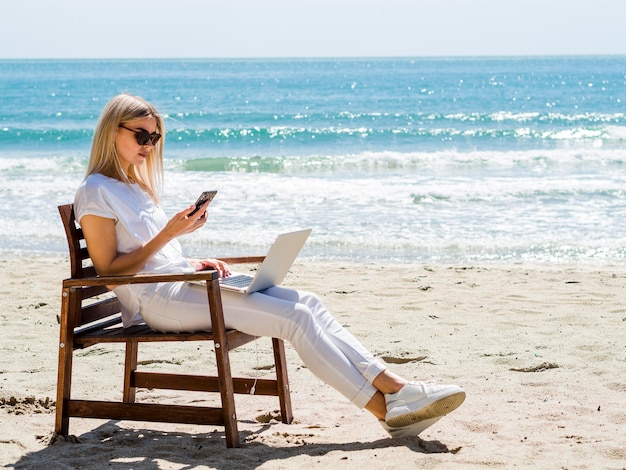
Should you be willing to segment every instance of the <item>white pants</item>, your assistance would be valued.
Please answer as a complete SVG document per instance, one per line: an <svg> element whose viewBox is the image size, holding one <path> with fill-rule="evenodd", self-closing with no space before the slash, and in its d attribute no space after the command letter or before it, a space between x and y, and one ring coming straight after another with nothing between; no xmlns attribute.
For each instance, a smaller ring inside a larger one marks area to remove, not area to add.
<svg viewBox="0 0 626 470"><path fill-rule="evenodd" d="M334 388L360 408L364 408L377 391L371 382L387 368L378 360L352 335L339 324L323 305L319 298L311 293L275 287L247 295L222 290L222 299L226 328L233 328L254 336L275 337L290 342L307 368L323 381ZM148 326L157 331L174 332L206 331L212 329L205 286L186 283L160 283L140 298L142 316Z"/></svg>

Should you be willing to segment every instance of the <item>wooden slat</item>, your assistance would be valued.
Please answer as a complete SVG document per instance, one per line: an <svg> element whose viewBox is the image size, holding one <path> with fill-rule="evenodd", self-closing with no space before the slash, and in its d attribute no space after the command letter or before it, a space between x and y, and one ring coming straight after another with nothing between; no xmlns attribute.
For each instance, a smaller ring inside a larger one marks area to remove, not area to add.
<svg viewBox="0 0 626 470"><path fill-rule="evenodd" d="M227 330L228 342L228 346L229 350L233 350L239 347L254 341L259 338L255 336L249 335L240 331L236 330Z"/></svg>
<svg viewBox="0 0 626 470"><path fill-rule="evenodd" d="M91 287L86 287L82 288L82 298L83 300L87 299L110 292L108 288L105 286L93 286Z"/></svg>
<svg viewBox="0 0 626 470"><path fill-rule="evenodd" d="M167 282L183 282L215 280L219 278L218 271L210 270L191 273L159 274L144 274L117 276L103 276L65 279L63 282L63 287L105 286L110 285L139 284Z"/></svg>
<svg viewBox="0 0 626 470"><path fill-rule="evenodd" d="M77 335L75 341L83 347L101 343L149 342L195 341L201 341L214 340L214 336L212 332L181 333L164 333L152 331L148 326L142 325L135 326L125 329L119 322L107 328L101 328L88 330L80 334L81 330L77 330ZM227 330L226 335L228 338L228 345L230 349L243 345L255 340L256 337L244 334L236 330Z"/></svg>
<svg viewBox="0 0 626 470"><path fill-rule="evenodd" d="M81 277L97 277L97 273L94 267L92 266L87 266L83 267L83 276ZM84 258L82 259L86 259L88 258Z"/></svg>
<svg viewBox="0 0 626 470"><path fill-rule="evenodd" d="M113 327L114 328L121 327L121 314L117 314L110 317L102 319L96 322L89 324L85 324L79 327L75 328L74 333L75 337L79 337L87 335L91 333L97 335L99 331Z"/></svg>
<svg viewBox="0 0 626 470"><path fill-rule="evenodd" d="M118 299L112 296L111 298L105 299L83 307L81 310L81 324L91 323L111 316L120 313L120 304Z"/></svg>
<svg viewBox="0 0 626 470"><path fill-rule="evenodd" d="M220 257L219 259L224 262L228 264L245 264L262 263L266 256L247 256L245 257Z"/></svg>
<svg viewBox="0 0 626 470"><path fill-rule="evenodd" d="M149 342L188 341L199 341L212 340L213 336L212 332L186 333L165 333L155 332L145 325L140 325L124 328L121 323L108 328L89 332L76 338L76 341L80 342L86 345L101 343Z"/></svg>
<svg viewBox="0 0 626 470"><path fill-rule="evenodd" d="M207 392L219 392L219 384L218 377L214 376L208 376L136 371L131 381L131 386L154 389L185 390ZM241 394L249 394L252 387L255 386L255 395L259 395L278 396L278 390L276 379L261 379L233 377L234 393Z"/></svg>
<svg viewBox="0 0 626 470"><path fill-rule="evenodd" d="M86 247L81 247L79 250L79 258L82 260L86 260L90 259L90 256ZM80 231L81 239L83 239L82 234L82 230ZM85 274L88 275L90 274Z"/></svg>
<svg viewBox="0 0 626 470"><path fill-rule="evenodd" d="M130 403L110 402L87 400L69 400L66 404L67 413L69 417L95 418L121 420L198 424L208 424L225 425L221 408L186 406L164 404Z"/></svg>

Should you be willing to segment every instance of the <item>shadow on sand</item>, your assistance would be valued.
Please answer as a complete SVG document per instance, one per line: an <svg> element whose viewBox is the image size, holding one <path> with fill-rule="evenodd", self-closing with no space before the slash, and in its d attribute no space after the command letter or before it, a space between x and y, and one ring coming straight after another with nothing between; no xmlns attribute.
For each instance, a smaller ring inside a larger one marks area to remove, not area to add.
<svg viewBox="0 0 626 470"><path fill-rule="evenodd" d="M61 469L94 468L156 470L166 468L188 469L200 466L223 470L230 469L257 468L268 462L275 462L277 467L283 468L289 464L281 461L300 456L321 457L333 452L343 453L338 458L342 460L349 459L351 453L398 447L406 448L416 453L428 454L441 453L456 453L461 449L450 449L438 440L424 441L418 437L395 440L385 438L370 442L332 443L310 443L308 437L295 436L292 440L288 436L273 432L271 423L254 432L240 431L241 447L234 449L225 448L224 433L218 430L194 434L179 432L168 432L137 428L120 428L115 421L110 421L95 429L76 438L77 442L58 442L38 451L26 454L7 468L24 469ZM271 442L263 442L264 437L271 437Z"/></svg>

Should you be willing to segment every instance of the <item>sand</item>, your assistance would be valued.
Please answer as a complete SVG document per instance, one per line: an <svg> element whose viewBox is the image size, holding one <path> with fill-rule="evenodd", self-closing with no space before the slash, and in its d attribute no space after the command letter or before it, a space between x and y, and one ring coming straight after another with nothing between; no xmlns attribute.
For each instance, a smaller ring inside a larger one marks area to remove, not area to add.
<svg viewBox="0 0 626 470"><path fill-rule="evenodd" d="M49 445L54 423L60 281L69 272L66 258L4 255L0 259L2 294L0 360L0 463L7 468L42 469L109 468L162 469L422 468L547 468L551 469L626 468L626 267L494 265L475 266L362 264L302 260L293 269L286 284L318 292L337 318L392 369L407 378L456 383L467 389L466 403L416 438L391 440L370 413L359 409L311 374L287 345L295 422L289 426L273 420L278 406L276 397L236 396L242 448L226 449L221 427L81 419L71 419L70 431L76 440ZM76 372L99 372L100 380L75 384L75 394L121 396L121 347L94 347L77 354ZM185 345L157 345L140 352L139 362L146 368L200 371L214 363L211 347L194 343ZM231 354L234 372L262 376L271 374L269 341L264 339ZM177 403L214 402L215 396L148 390L139 392L138 399L148 401L163 397Z"/></svg>

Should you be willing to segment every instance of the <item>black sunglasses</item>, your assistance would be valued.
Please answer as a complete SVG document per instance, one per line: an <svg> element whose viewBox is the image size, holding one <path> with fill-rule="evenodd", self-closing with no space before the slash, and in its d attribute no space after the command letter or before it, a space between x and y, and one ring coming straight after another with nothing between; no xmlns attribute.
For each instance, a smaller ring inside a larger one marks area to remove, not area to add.
<svg viewBox="0 0 626 470"><path fill-rule="evenodd" d="M136 142L140 145L146 145L149 141L151 145L155 145L161 139L161 134L155 132L151 134L147 131L143 129L139 130L135 130L124 126L124 125L120 124L119 127L123 128L132 132L135 133Z"/></svg>

